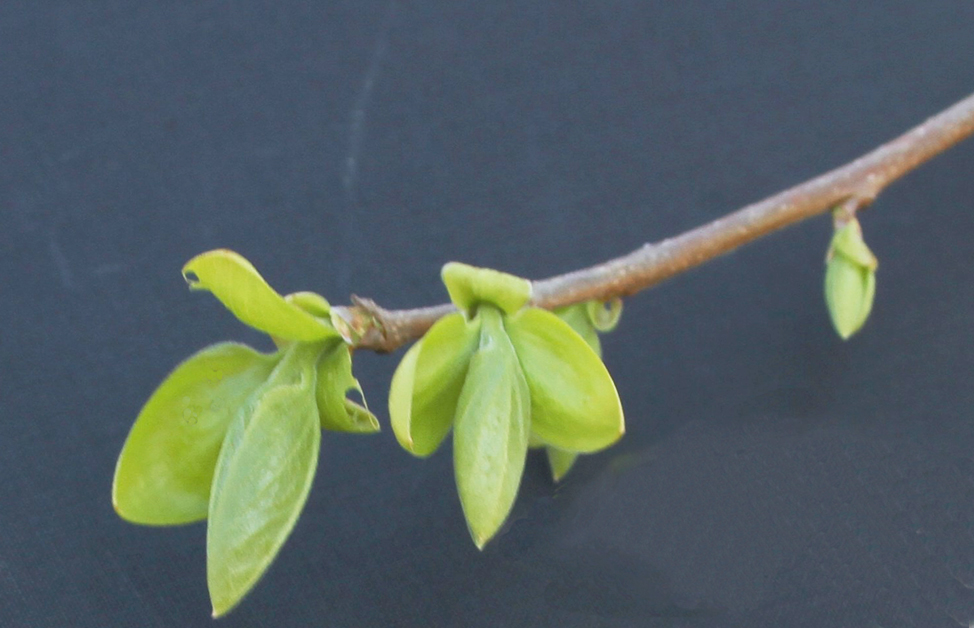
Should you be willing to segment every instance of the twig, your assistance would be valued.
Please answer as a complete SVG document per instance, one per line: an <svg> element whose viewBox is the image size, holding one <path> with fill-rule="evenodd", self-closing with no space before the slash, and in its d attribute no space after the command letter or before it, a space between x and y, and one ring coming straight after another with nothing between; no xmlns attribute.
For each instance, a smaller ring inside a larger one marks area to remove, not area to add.
<svg viewBox="0 0 974 628"><path fill-rule="evenodd" d="M974 133L974 98L972 94L904 134L852 162L711 222L659 243L645 245L630 253L595 266L533 282L533 306L550 309L591 300L605 301L615 297L629 296L777 230L840 206L846 220L859 209L871 203L885 187L923 163ZM356 348L387 352L421 336L436 320L455 309L450 304L407 310L385 310L369 300L356 298L354 305L340 309L345 320L354 321L362 336L354 344Z"/></svg>

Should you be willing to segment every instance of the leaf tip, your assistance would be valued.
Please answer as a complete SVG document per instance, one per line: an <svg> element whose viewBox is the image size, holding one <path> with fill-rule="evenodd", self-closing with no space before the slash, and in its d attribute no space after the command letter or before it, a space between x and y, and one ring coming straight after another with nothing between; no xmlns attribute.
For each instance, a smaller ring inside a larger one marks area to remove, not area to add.
<svg viewBox="0 0 974 628"><path fill-rule="evenodd" d="M210 598L211 608L211 619L218 619L224 617L234 610L244 597L249 592L253 585L253 583L240 593L227 595L226 591L222 592L221 599L217 600L211 587Z"/></svg>
<svg viewBox="0 0 974 628"><path fill-rule="evenodd" d="M215 603L211 602L212 609L211 614L211 619L220 619L228 615L236 606L237 602L236 601L229 604L219 605Z"/></svg>
<svg viewBox="0 0 974 628"><path fill-rule="evenodd" d="M402 434L396 433L397 439L402 447L411 454L416 455L414 448L414 444L412 438L407 434Z"/></svg>
<svg viewBox="0 0 974 628"><path fill-rule="evenodd" d="M132 517L128 516L124 511L124 509L120 501L117 490L117 486L113 485L111 500L113 509L118 517L125 521L135 523Z"/></svg>
<svg viewBox="0 0 974 628"><path fill-rule="evenodd" d="M223 617L233 608L234 603L226 604L226 601L218 602L211 593L210 597L211 609L211 619L217 619Z"/></svg>

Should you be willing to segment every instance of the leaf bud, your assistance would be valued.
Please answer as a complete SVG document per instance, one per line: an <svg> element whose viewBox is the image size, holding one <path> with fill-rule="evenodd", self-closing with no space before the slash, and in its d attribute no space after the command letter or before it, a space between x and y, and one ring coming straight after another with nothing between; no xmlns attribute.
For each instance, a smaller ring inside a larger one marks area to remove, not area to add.
<svg viewBox="0 0 974 628"><path fill-rule="evenodd" d="M878 261L863 240L861 228L857 220L853 219L836 229L826 259L825 286L825 298L832 322L837 332L844 340L849 338L863 326L871 311L875 293L875 272L878 266Z"/></svg>

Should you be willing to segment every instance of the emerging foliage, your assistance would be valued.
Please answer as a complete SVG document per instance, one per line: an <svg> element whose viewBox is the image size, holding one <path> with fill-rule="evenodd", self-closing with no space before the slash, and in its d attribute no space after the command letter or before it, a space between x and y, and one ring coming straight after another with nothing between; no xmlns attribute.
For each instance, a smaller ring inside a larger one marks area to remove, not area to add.
<svg viewBox="0 0 974 628"><path fill-rule="evenodd" d="M159 386L140 413L119 456L112 491L114 508L128 521L152 525L175 525L207 519L207 578L215 617L227 613L251 590L282 548L305 504L317 467L322 430L372 434L380 428L375 415L347 395L362 395L361 385L352 373L350 338L335 327L348 327L322 296L306 291L282 296L271 288L248 261L232 251L217 250L194 257L183 269L191 288L209 290L240 320L270 335L279 350L266 355L240 344L222 343L208 347L180 364ZM461 504L473 542L481 550L503 525L515 503L529 448L544 447L554 481L562 480L580 454L599 451L613 444L625 431L623 411L615 386L601 359L600 333L614 329L621 314L621 301L580 303L551 312L530 306L532 287L529 281L500 272L452 262L443 267L442 278L458 312L441 317L405 354L392 380L388 407L394 434L403 448L420 458L433 454L453 429L454 472ZM826 275L826 298L835 327L845 339L862 326L872 305L877 264L854 219L838 229L830 245Z"/></svg>
<svg viewBox="0 0 974 628"><path fill-rule="evenodd" d="M462 312L444 317L407 352L394 375L389 400L393 428L402 447L420 457L433 453L450 429L454 428L454 468L461 502L474 543L480 548L499 530L514 504L529 445L548 445L553 475L557 481L568 471L578 452L592 452L609 446L625 432L621 405L613 383L592 344L598 347L595 316L600 314L587 306L562 312L589 340L553 313L526 306L530 298L530 283L517 277L453 262L444 266L443 277L453 301ZM601 326L615 324L620 307L615 307L599 320Z"/></svg>
<svg viewBox="0 0 974 628"><path fill-rule="evenodd" d="M210 346L183 362L163 381L141 410L120 453L112 486L112 501L121 518L147 525L180 525L207 518L207 574L215 616L231 610L259 579L289 536L308 496L320 450L320 428L364 434L379 430L377 417L346 395L363 393L351 370L352 348L391 350L422 333L442 307L390 313L361 298L354 308L332 308L322 296L305 291L283 296L274 291L247 260L230 250L214 250L192 258L182 271L192 290L208 290L241 321L270 335L279 351L266 355L232 342ZM514 506L528 447L545 447L555 481L567 474L579 453L595 452L612 444L625 432L623 414L615 386L601 361L599 333L612 330L619 320L621 301L582 303L550 313L531 307L535 287L527 280L496 271L452 262L442 268L442 280L459 312L442 317L405 355L394 376L389 397L392 426L401 445L416 456L432 455L453 428L455 474L461 502L474 543L481 549L496 533ZM538 286L538 302L561 303L587 296L628 295L838 203L842 213L826 259L825 296L834 327L844 340L859 330L868 318L875 294L876 258L866 245L854 213L873 200L883 187L974 132L974 96L970 96L905 134L846 165L685 234L594 267L547 280Z"/></svg>
<svg viewBox="0 0 974 628"><path fill-rule="evenodd" d="M283 297L273 290L246 260L232 251L217 250L195 257L184 269L192 288L209 290L242 321L271 335L279 350L268 356L236 343L221 343L202 350L177 367L155 391L139 415L120 454L113 483L113 504L121 517L139 524L172 525L207 519L207 572L214 617L228 612L253 587L280 550L302 510L316 470L322 429L368 434L380 429L374 414L345 396L351 391L361 395L361 387L352 374L350 350L332 324L330 306L322 296L304 291Z"/></svg>

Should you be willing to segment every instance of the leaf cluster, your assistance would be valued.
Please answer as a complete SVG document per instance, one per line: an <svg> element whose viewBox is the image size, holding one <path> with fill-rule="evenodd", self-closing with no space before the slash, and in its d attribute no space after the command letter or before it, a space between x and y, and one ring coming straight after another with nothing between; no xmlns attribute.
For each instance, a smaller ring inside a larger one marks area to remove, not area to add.
<svg viewBox="0 0 974 628"><path fill-rule="evenodd" d="M281 549L303 509L315 475L323 430L373 434L380 429L375 415L346 395L363 391L352 373L351 352L355 339L342 332L348 328L322 296L304 291L281 297L245 258L229 250L216 250L194 257L182 270L191 289L212 292L240 321L269 335L279 349L267 355L239 343L225 342L207 347L176 367L149 398L136 420L118 458L112 491L113 505L123 519L144 525L177 525L207 520L207 577L214 617L227 613L251 590ZM614 386L601 361L597 330L607 330L618 319L619 303L606 310L600 304L575 306L554 314L529 307L531 283L496 271L451 263L442 270L448 293L462 311L443 318L407 352L393 379L389 402L393 428L402 446L419 457L432 454L452 428L457 485L474 542L481 548L504 522L516 496L529 446L546 446L555 479L565 475L578 454L607 447L623 433L622 409Z"/></svg>
<svg viewBox="0 0 974 628"><path fill-rule="evenodd" d="M350 350L331 323L329 302L314 293L298 293L284 297L275 292L245 259L233 252L220 250L199 255L184 266L184 273L191 288L212 291L241 321L272 336L279 350L265 355L245 346L230 342L212 345L184 361L168 376L145 404L130 432L117 462L112 492L114 507L121 517L135 523L151 525L178 525L207 519L207 576L214 617L226 613L250 590L276 556L296 522L308 496L317 465L322 429L368 434L380 428L374 414L345 396L350 391L362 392L358 382L352 375Z"/></svg>
<svg viewBox="0 0 974 628"><path fill-rule="evenodd" d="M578 453L594 452L613 444L624 432L623 412L617 391L595 348L598 342L594 323L574 308L563 312L583 333L552 312L526 306L532 293L529 281L499 272L451 262L443 268L443 279L452 300L461 311L442 318L406 354L393 377L389 406L392 426L401 446L420 458L432 454L453 429L454 470L461 502L474 543L481 549L503 524L516 497L529 445L546 446L555 478L563 477Z"/></svg>
<svg viewBox="0 0 974 628"><path fill-rule="evenodd" d="M191 259L182 271L191 289L209 291L244 323L270 335L278 350L267 355L231 341L213 345L184 360L161 384L141 410L119 456L112 489L113 503L121 518L145 525L176 525L207 520L207 579L215 617L230 611L253 587L279 552L301 513L315 475L323 430L368 434L379 431L379 423L367 407L347 398L350 391L364 397L352 370L351 354L359 337L322 296L304 291L281 297L245 258L229 250L214 250ZM405 353L393 377L389 397L390 424L401 447L419 458L434 454L452 431L455 481L471 537L480 550L498 532L514 506L529 449L544 447L555 482L566 476L580 454L596 452L613 444L625 431L622 406L612 379L602 361L599 334L614 329L621 315L621 301L579 303L551 312L531 306L532 283L514 275L453 262L444 265L441 278L457 311L441 318ZM826 303L838 334L846 339L864 325L874 300L876 259L863 240L860 225L853 219L839 223L829 248L825 278Z"/></svg>

